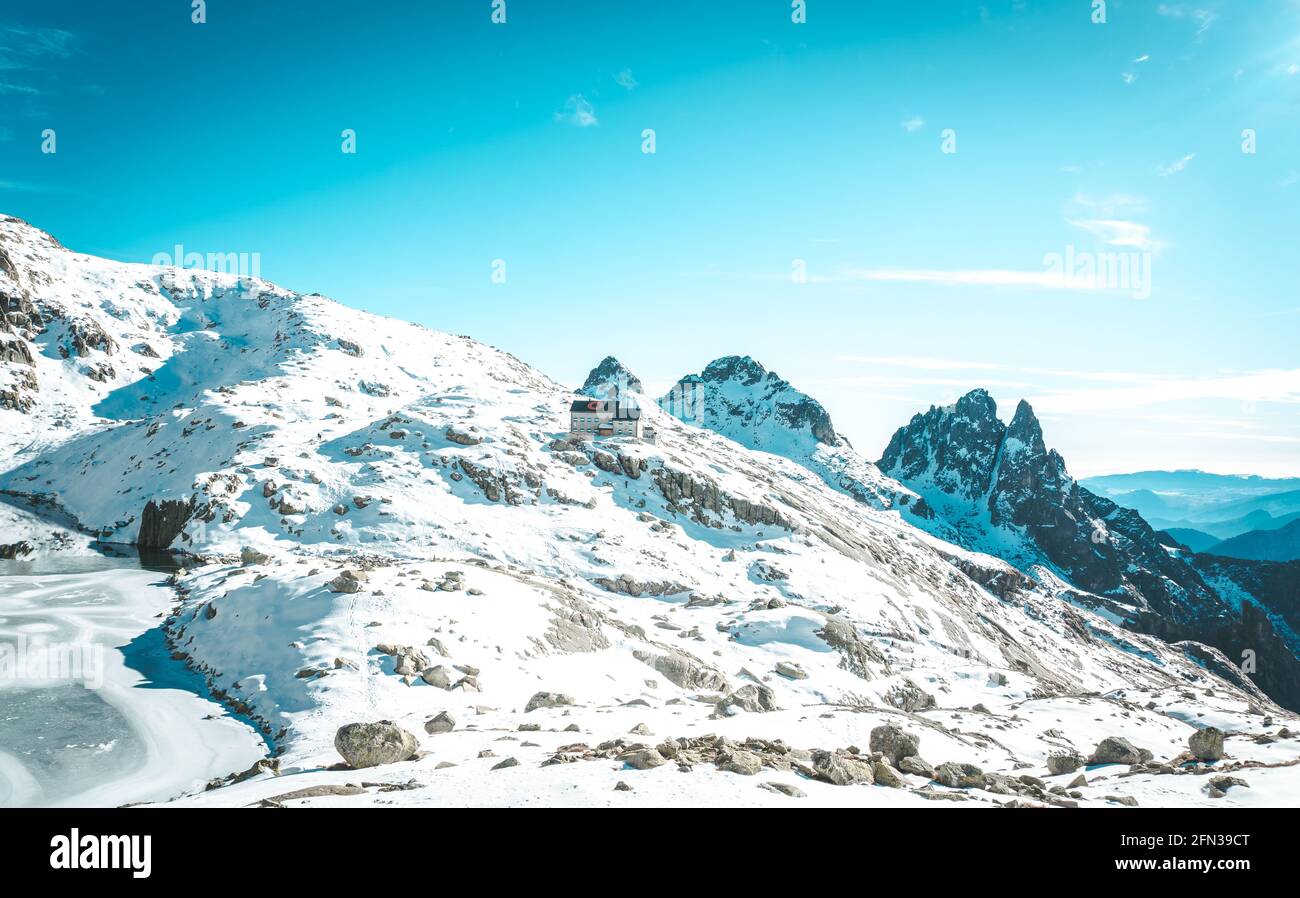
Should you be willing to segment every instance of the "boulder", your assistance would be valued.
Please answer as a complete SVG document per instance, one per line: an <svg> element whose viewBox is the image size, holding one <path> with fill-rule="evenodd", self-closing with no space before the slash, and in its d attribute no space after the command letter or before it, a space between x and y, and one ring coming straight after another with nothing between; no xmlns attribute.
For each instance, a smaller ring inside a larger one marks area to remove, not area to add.
<svg viewBox="0 0 1300 898"><path fill-rule="evenodd" d="M631 769L646 770L655 768L663 765L668 762L658 750L651 748L630 751L620 755L618 759Z"/></svg>
<svg viewBox="0 0 1300 898"><path fill-rule="evenodd" d="M776 664L774 670L779 675L794 680L802 680L808 678L808 673L798 665L791 662L781 661Z"/></svg>
<svg viewBox="0 0 1300 898"><path fill-rule="evenodd" d="M1149 750L1139 749L1126 739L1112 736L1106 738L1099 743L1088 761L1089 765L1104 764L1123 764L1130 765L1143 764L1152 759L1153 755Z"/></svg>
<svg viewBox="0 0 1300 898"><path fill-rule="evenodd" d="M441 665L437 665L426 668L420 672L421 679L428 685L446 690L450 690L453 686L453 682L450 671L445 667Z"/></svg>
<svg viewBox="0 0 1300 898"><path fill-rule="evenodd" d="M763 766L761 758L753 752L742 750L737 750L721 758L718 765L718 769L743 775L755 775L761 771Z"/></svg>
<svg viewBox="0 0 1300 898"><path fill-rule="evenodd" d="M816 778L834 785L871 784L875 781L871 765L862 761L844 757L831 751L820 750L812 752L812 769Z"/></svg>
<svg viewBox="0 0 1300 898"><path fill-rule="evenodd" d="M419 743L416 736L389 721L379 721L371 723L351 723L338 729L335 739L335 748L352 768L359 769L394 763L407 760L419 750Z"/></svg>
<svg viewBox="0 0 1300 898"><path fill-rule="evenodd" d="M1191 753L1197 760L1206 761L1217 761L1224 758L1224 733L1216 727L1206 727L1189 734L1189 749Z"/></svg>
<svg viewBox="0 0 1300 898"><path fill-rule="evenodd" d="M935 707L936 703L934 697L911 681L907 680L894 686L885 694L884 699L888 704L895 708L909 713Z"/></svg>
<svg viewBox="0 0 1300 898"><path fill-rule="evenodd" d="M328 583L331 592L342 593L356 593L360 591L364 582L368 579L368 575L363 571L349 569L343 571Z"/></svg>
<svg viewBox="0 0 1300 898"><path fill-rule="evenodd" d="M538 692L531 697L525 708L525 713L541 708L549 708L575 705L575 700L570 696L566 694L547 692Z"/></svg>
<svg viewBox="0 0 1300 898"><path fill-rule="evenodd" d="M1064 775L1074 772L1084 765L1084 759L1075 752L1061 752L1049 756L1046 760L1046 765L1051 775Z"/></svg>
<svg viewBox="0 0 1300 898"><path fill-rule="evenodd" d="M873 728L870 733L869 742L870 750L882 754L890 764L896 766L900 765L904 758L916 756L919 754L919 737L905 730L896 724L891 723Z"/></svg>
<svg viewBox="0 0 1300 898"><path fill-rule="evenodd" d="M741 687L728 695L719 703L719 709L726 713L730 713L730 709L737 708L749 712L768 712L777 710L774 693L771 689L763 685L751 683Z"/></svg>
<svg viewBox="0 0 1300 898"><path fill-rule="evenodd" d="M899 762L898 767L902 772L925 777L932 780L934 776L934 768L927 762L918 756L910 756L904 758Z"/></svg>
<svg viewBox="0 0 1300 898"><path fill-rule="evenodd" d="M905 788L907 784L900 774L886 760L880 760L873 763L873 770L874 780L877 785L893 788Z"/></svg>
<svg viewBox="0 0 1300 898"><path fill-rule="evenodd" d="M946 762L935 768L933 779L943 785L953 788L978 788L983 786L985 781L983 771L974 765L952 762Z"/></svg>
<svg viewBox="0 0 1300 898"><path fill-rule="evenodd" d="M245 566L266 564L270 559L269 555L249 547L244 547L241 551L241 564Z"/></svg>
<svg viewBox="0 0 1300 898"><path fill-rule="evenodd" d="M438 714L426 722L424 726L425 732L431 735L447 733L451 731L455 728L456 722L452 715L445 711Z"/></svg>

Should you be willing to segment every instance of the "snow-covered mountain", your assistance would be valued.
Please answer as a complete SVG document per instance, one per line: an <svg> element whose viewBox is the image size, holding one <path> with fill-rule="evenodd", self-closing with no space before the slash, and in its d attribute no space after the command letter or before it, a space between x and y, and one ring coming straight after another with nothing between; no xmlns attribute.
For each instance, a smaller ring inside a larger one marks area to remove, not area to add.
<svg viewBox="0 0 1300 898"><path fill-rule="evenodd" d="M615 357L608 356L592 369L583 385L578 392L583 395L604 399L613 399L623 394L633 393L640 394L645 392L641 381Z"/></svg>
<svg viewBox="0 0 1300 898"><path fill-rule="evenodd" d="M877 509L900 508L913 512L914 493L882 475L873 463L859 454L844 437L835 431L829 414L821 404L751 358L731 356L714 360L701 373L684 376L658 403L661 408L683 422L715 432L750 449L790 458L834 487Z"/></svg>
<svg viewBox="0 0 1300 898"><path fill-rule="evenodd" d="M1064 582L1083 593L1073 600L1100 609L1131 627L1175 641L1190 639L1214 645L1236 660L1250 652L1261 661L1254 681L1291 707L1300 707L1300 670L1294 633L1263 595L1214 588L1184 553L1170 549L1139 513L1089 491L1071 478L1060 455L1045 446L1042 429L1029 404L1021 400L1008 426L997 417L995 403L984 390L974 390L949 407L932 407L896 432L879 462L880 469L916 490L937 513L937 531L948 537L954 528L959 542L971 549L997 555L1029 573Z"/></svg>
<svg viewBox="0 0 1300 898"><path fill-rule="evenodd" d="M435 804L781 804L802 796L822 804L1290 803L1297 794L1295 722L1218 650L1127 630L1113 609L1125 595L1090 598L1059 580L1031 577L981 546L949 542L916 490L892 481L835 433L825 409L749 359L719 359L699 374L690 423L671 402L642 404L657 439L580 440L566 433L571 393L520 360L491 347L231 275L119 263L73 253L15 218L0 220L0 300L4 304L0 470L2 544L56 552L73 534L189 553L175 580L179 604L159 623L178 660L203 673L213 694L263 729L277 757L219 787L178 799L192 805L309 802ZM1000 448L995 472L1049 473L1029 426L1012 427L1025 438ZM1048 512L1009 488L997 514L1028 528ZM1250 787L1214 788L1202 774L1250 765ZM1210 762L1222 730L1229 759ZM1058 477L1053 496L1080 494Z"/></svg>

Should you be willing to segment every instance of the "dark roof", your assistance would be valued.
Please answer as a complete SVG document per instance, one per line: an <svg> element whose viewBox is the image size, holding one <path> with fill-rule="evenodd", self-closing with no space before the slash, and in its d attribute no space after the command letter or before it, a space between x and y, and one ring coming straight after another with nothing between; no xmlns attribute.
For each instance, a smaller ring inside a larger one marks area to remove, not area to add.
<svg viewBox="0 0 1300 898"><path fill-rule="evenodd" d="M613 401L589 399L575 399L571 404L570 411L580 413L592 412L613 413L614 420L634 420L641 418L641 411L639 407L632 405Z"/></svg>

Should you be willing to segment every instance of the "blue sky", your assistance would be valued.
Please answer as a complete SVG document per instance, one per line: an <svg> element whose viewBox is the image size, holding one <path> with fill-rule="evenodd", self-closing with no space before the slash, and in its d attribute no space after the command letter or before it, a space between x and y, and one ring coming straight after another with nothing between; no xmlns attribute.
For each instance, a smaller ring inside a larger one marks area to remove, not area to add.
<svg viewBox="0 0 1300 898"><path fill-rule="evenodd" d="M492 1L262 3L209 0L206 24L192 24L189 0L59 3L7 0L0 9L0 210L32 221L76 250L144 262L181 244L189 251L259 253L261 275L285 286L480 339L510 350L563 382L577 383L605 353L619 356L656 390L724 354L750 354L822 401L841 430L872 458L910 414L985 385L1007 415L1026 396L1076 475L1177 466L1239 473L1300 474L1300 252L1300 1L1166 3L1111 0L1099 25L1088 0L884 3L808 0L806 23L794 24L789 0L632 3L506 0L506 24L492 23ZM1125 261L1132 274L1110 282L1060 262ZM341 152L343 129L356 131L356 153ZM42 153L43 130L56 131L57 153ZM655 130L655 153L643 153L643 130ZM1242 152L1244 130L1254 131L1255 153ZM493 283L494 261L505 261L505 283Z"/></svg>

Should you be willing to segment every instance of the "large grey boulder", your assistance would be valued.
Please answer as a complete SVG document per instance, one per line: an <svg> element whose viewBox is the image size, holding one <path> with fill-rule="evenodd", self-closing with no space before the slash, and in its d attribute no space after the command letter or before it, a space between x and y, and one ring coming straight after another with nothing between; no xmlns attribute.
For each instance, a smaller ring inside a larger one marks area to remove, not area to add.
<svg viewBox="0 0 1300 898"><path fill-rule="evenodd" d="M570 696L566 694L547 692L538 692L531 697L525 708L525 713L541 708L549 708L575 705L575 700Z"/></svg>
<svg viewBox="0 0 1300 898"><path fill-rule="evenodd" d="M619 756L619 760L623 762L626 766L633 769L644 770L652 769L667 764L667 759L657 750L652 748L629 751Z"/></svg>
<svg viewBox="0 0 1300 898"><path fill-rule="evenodd" d="M768 712L777 710L775 695L769 687L763 685L751 683L741 687L728 695L719 703L719 708L725 713L730 713L730 709L737 708L749 712Z"/></svg>
<svg viewBox="0 0 1300 898"><path fill-rule="evenodd" d="M812 768L816 778L834 785L870 784L874 782L873 770L869 764L828 751L820 750L812 752Z"/></svg>
<svg viewBox="0 0 1300 898"><path fill-rule="evenodd" d="M744 750L736 750L719 759L718 766L720 770L731 772L743 775L756 775L761 771L763 766L762 759L758 754Z"/></svg>
<svg viewBox="0 0 1300 898"><path fill-rule="evenodd" d="M432 735L446 733L451 731L455 728L456 722L453 716L446 711L442 711L425 723L424 728L427 733Z"/></svg>
<svg viewBox="0 0 1300 898"><path fill-rule="evenodd" d="M873 772L875 784L892 788L905 788L907 784L894 767L884 760L880 760L873 763Z"/></svg>
<svg viewBox="0 0 1300 898"><path fill-rule="evenodd" d="M985 778L982 770L974 765L952 762L946 762L935 768L934 781L953 788L978 788L984 786Z"/></svg>
<svg viewBox="0 0 1300 898"><path fill-rule="evenodd" d="M442 665L436 665L424 669L420 674L422 680L428 685L446 690L450 690L453 685L451 670Z"/></svg>
<svg viewBox="0 0 1300 898"><path fill-rule="evenodd" d="M902 683L895 685L884 695L884 699L889 705L905 712L913 712L936 707L934 696L922 689L910 680L906 680Z"/></svg>
<svg viewBox="0 0 1300 898"><path fill-rule="evenodd" d="M368 576L365 571L348 569L343 571L330 581L328 585L331 591L337 593L356 593L360 591Z"/></svg>
<svg viewBox="0 0 1300 898"><path fill-rule="evenodd" d="M1097 746L1089 760L1088 764L1123 764L1130 765L1143 764L1152 759L1153 755L1149 750L1138 748L1126 739L1112 736L1104 739Z"/></svg>
<svg viewBox="0 0 1300 898"><path fill-rule="evenodd" d="M660 654L643 650L635 650L633 656L662 674L677 686L688 689L699 689L712 692L725 692L730 686L724 675L685 653L679 652Z"/></svg>
<svg viewBox="0 0 1300 898"><path fill-rule="evenodd" d="M902 772L922 776L928 779L933 779L934 775L934 768L927 762L919 756L911 756L903 758L899 763L898 768Z"/></svg>
<svg viewBox="0 0 1300 898"><path fill-rule="evenodd" d="M1048 756L1046 760L1046 765L1051 775L1062 775L1072 773L1084 765L1084 759L1075 752L1062 752Z"/></svg>
<svg viewBox="0 0 1300 898"><path fill-rule="evenodd" d="M869 747L872 752L880 752L892 766L898 767L905 758L919 755L919 737L905 730L896 724L891 723L873 728L870 733Z"/></svg>
<svg viewBox="0 0 1300 898"><path fill-rule="evenodd" d="M1224 746L1224 733L1216 727L1207 727L1192 733L1189 737L1189 750L1196 759L1203 761L1217 761L1223 759L1225 755Z"/></svg>
<svg viewBox="0 0 1300 898"><path fill-rule="evenodd" d="M389 721L379 721L371 723L354 723L343 726L336 733L335 748L349 765L355 769L360 769L404 761L412 757L420 748L416 736Z"/></svg>

